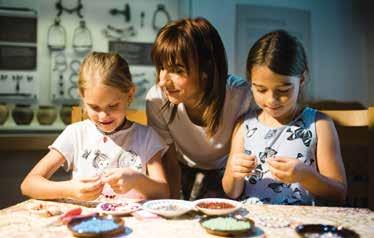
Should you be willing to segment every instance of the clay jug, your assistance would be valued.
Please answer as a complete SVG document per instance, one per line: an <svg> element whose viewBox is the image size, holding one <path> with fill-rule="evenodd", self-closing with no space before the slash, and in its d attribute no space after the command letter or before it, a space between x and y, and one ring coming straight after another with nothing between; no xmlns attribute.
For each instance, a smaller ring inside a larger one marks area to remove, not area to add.
<svg viewBox="0 0 374 238"><path fill-rule="evenodd" d="M65 125L67 125L71 123L71 116L72 110L72 106L68 105L64 105L61 107L60 114L61 119Z"/></svg>
<svg viewBox="0 0 374 238"><path fill-rule="evenodd" d="M0 125L3 125L8 118L9 114L9 109L7 105L5 104L0 104Z"/></svg>
<svg viewBox="0 0 374 238"><path fill-rule="evenodd" d="M39 109L37 113L37 118L40 125L50 125L54 123L57 117L57 111L55 107L53 106L39 106Z"/></svg>
<svg viewBox="0 0 374 238"><path fill-rule="evenodd" d="M17 125L29 125L33 119L34 114L32 108L29 106L31 105L23 104L17 104L13 110L12 111L12 116L14 120Z"/></svg>

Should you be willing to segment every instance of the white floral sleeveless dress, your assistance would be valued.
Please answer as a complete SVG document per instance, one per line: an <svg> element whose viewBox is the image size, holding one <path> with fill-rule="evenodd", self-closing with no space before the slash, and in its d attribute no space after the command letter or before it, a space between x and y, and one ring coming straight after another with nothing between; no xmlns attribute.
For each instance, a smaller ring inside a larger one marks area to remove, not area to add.
<svg viewBox="0 0 374 238"><path fill-rule="evenodd" d="M264 125L259 122L256 112L252 111L247 114L244 123L244 149L246 154L256 154L257 166L253 174L247 179L244 192L241 199L255 199L267 204L300 204L307 205L314 204L314 199L312 195L298 183L288 184L275 180L268 168L267 160L274 156L284 156L296 158L309 166L316 168L316 145L317 141L315 124L316 110L311 108L306 107L293 121L284 126L276 128L271 128Z"/></svg>

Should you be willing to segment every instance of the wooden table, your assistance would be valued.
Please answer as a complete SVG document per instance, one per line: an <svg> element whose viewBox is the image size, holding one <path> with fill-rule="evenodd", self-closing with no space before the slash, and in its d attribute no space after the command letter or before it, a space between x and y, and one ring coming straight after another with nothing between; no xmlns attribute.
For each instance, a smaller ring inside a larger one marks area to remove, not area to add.
<svg viewBox="0 0 374 238"><path fill-rule="evenodd" d="M362 237L374 237L374 212L367 209L321 207L295 206L263 205L244 205L239 213L254 220L256 224L256 233L255 237L298 237L293 228L293 225L300 223L308 224L315 223L329 224L338 226L341 225L356 231ZM5 209L0 210L0 237L35 237L39 238L48 237L73 237L65 225L55 226L48 226L56 217L42 217L29 209L37 204L42 204L48 207L57 207L64 212L79 205L75 204L35 200L29 200ZM158 237L169 238L176 237L180 238L203 237L216 237L205 232L198 222L200 215L190 211L190 213L178 219L156 219L140 220L132 216L124 217L126 228L125 233L116 237L130 237L143 238ZM278 228L271 228L263 224L261 219L270 217L292 224L288 227ZM94 208L83 207L83 213L89 213L94 211Z"/></svg>

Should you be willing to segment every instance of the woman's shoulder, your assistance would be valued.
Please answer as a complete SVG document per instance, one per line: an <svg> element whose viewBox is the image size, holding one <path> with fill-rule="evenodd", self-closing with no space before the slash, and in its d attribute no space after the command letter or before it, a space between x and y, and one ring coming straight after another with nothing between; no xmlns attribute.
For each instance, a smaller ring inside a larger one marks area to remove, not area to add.
<svg viewBox="0 0 374 238"><path fill-rule="evenodd" d="M241 77L240 76L232 75L228 75L227 80L227 84L226 84L228 88L240 88L249 87L249 82Z"/></svg>
<svg viewBox="0 0 374 238"><path fill-rule="evenodd" d="M149 90L147 93L146 98L146 100L160 99L163 100L164 98L164 94L162 93L162 89L157 85L153 85Z"/></svg>

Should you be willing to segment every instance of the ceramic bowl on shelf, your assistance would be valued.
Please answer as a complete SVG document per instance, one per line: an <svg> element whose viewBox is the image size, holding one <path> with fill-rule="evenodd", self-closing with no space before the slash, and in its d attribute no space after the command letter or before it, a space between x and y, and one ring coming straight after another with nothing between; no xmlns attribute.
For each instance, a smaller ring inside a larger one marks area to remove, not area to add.
<svg viewBox="0 0 374 238"><path fill-rule="evenodd" d="M0 125L3 125L8 118L9 114L9 108L6 104L0 103Z"/></svg>
<svg viewBox="0 0 374 238"><path fill-rule="evenodd" d="M34 114L33 110L29 104L17 104L12 111L12 115L13 119L17 125L28 125L32 122Z"/></svg>
<svg viewBox="0 0 374 238"><path fill-rule="evenodd" d="M39 108L37 112L37 119L40 125L52 125L55 121L57 117L57 111L55 107L53 106L39 106Z"/></svg>
<svg viewBox="0 0 374 238"><path fill-rule="evenodd" d="M65 125L67 125L71 123L72 111L72 106L67 105L63 105L60 110L60 115L61 119Z"/></svg>

